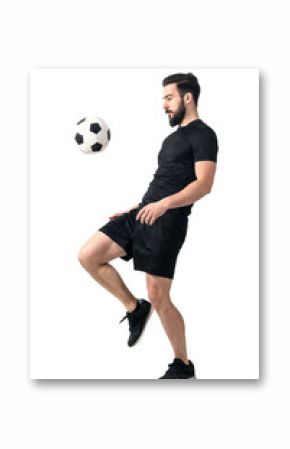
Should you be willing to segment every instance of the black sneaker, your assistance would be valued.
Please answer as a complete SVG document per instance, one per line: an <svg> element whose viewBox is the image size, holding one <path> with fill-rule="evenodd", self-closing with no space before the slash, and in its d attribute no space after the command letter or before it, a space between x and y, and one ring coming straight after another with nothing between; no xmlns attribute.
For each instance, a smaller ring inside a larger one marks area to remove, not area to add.
<svg viewBox="0 0 290 449"><path fill-rule="evenodd" d="M130 333L128 341L128 346L133 346L137 341L140 337L151 314L152 308L151 303L143 299L137 299L137 306L133 312L127 312L120 322L120 323L128 317L129 325L129 329Z"/></svg>
<svg viewBox="0 0 290 449"><path fill-rule="evenodd" d="M193 363L189 360L189 364L187 366L181 359L175 358L173 362L174 363L172 363L168 365L169 367L165 374L161 377L158 379L186 379L190 378L195 377L195 371Z"/></svg>

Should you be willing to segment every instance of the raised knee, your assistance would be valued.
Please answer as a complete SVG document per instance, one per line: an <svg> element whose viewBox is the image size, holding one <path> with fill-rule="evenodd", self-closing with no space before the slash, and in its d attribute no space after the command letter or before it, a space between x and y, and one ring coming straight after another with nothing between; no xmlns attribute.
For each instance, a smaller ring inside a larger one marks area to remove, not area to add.
<svg viewBox="0 0 290 449"><path fill-rule="evenodd" d="M92 266L90 265L94 265L98 264L98 260L94 257L92 255L85 247L82 247L79 251L77 256L78 260L82 266L86 268Z"/></svg>
<svg viewBox="0 0 290 449"><path fill-rule="evenodd" d="M87 252L82 248L81 248L78 253L77 257L79 262L82 266L85 266L86 265L88 260L87 256Z"/></svg>

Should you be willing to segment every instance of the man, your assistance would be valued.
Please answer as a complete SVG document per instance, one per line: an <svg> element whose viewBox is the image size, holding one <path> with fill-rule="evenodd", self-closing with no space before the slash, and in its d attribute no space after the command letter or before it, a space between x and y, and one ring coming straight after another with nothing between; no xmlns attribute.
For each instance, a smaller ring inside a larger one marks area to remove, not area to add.
<svg viewBox="0 0 290 449"><path fill-rule="evenodd" d="M166 77L163 81L163 106L171 127L178 125L177 129L164 140L158 155L158 168L141 202L127 211L114 214L110 217L110 221L100 228L79 251L79 260L82 265L95 280L120 300L128 311L122 321L127 318L129 322L129 336L128 345L133 346L139 339L151 314L153 306L159 317L173 349L174 359L165 373L160 379L184 379L195 377L195 369L192 361L188 359L186 345L184 319L171 300L170 293L177 257L186 237L188 221L192 205L210 192L213 184L217 160L218 144L215 132L199 118L197 107L200 89L197 78L191 73L184 74L179 73ZM117 271L109 262L117 257L127 261L133 258L134 269L145 272L149 301L136 298L124 283Z"/></svg>

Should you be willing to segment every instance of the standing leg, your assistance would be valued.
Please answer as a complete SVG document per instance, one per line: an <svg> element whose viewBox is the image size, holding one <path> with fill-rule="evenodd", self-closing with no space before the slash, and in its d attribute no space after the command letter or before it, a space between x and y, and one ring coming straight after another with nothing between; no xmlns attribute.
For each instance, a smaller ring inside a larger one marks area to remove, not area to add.
<svg viewBox="0 0 290 449"><path fill-rule="evenodd" d="M188 364L185 334L185 326L183 318L179 311L172 302L169 294L172 282L172 279L167 278L146 273L146 281L149 299L158 314L162 324L171 344L176 358L181 359L184 363Z"/></svg>

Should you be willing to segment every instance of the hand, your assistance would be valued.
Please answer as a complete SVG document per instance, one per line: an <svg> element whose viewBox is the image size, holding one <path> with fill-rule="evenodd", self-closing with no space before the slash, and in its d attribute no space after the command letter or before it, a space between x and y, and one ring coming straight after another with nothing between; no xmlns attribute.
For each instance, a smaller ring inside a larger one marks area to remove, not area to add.
<svg viewBox="0 0 290 449"><path fill-rule="evenodd" d="M165 199L162 199L162 200L145 205L142 209L141 208L136 216L137 221L139 218L141 223L145 223L151 225L161 216L166 212L169 208Z"/></svg>
<svg viewBox="0 0 290 449"><path fill-rule="evenodd" d="M127 213L134 209L138 207L139 206L135 206L127 210L122 212L118 212L109 217L110 220L122 215L125 213Z"/></svg>

